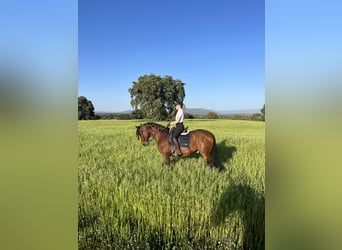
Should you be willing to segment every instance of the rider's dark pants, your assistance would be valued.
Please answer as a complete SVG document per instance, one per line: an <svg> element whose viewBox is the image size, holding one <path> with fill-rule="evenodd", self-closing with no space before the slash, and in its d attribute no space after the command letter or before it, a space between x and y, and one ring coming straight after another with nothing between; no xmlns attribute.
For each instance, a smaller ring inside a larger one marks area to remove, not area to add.
<svg viewBox="0 0 342 250"><path fill-rule="evenodd" d="M179 139L178 138L179 136L184 129L184 127L183 123L177 123L176 127L173 133L173 138Z"/></svg>

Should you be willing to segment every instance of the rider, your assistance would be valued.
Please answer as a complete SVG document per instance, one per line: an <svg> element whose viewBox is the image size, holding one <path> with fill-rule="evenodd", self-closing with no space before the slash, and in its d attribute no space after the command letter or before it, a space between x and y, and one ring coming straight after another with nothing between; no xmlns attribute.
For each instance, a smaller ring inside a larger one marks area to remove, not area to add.
<svg viewBox="0 0 342 250"><path fill-rule="evenodd" d="M183 124L185 112L183 109L185 108L183 103L182 101L178 101L176 105L176 109L177 111L175 119L175 121L171 122L171 125L176 125L176 127L173 133L173 141L175 145L175 150L174 155L177 156L181 156L182 154L180 150L180 147L178 142L178 138L181 133L184 129L184 125Z"/></svg>

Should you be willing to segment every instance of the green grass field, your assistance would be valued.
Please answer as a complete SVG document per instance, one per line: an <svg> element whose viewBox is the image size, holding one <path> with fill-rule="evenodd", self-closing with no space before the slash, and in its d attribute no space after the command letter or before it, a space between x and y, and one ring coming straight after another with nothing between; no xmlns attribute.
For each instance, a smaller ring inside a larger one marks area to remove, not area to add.
<svg viewBox="0 0 342 250"><path fill-rule="evenodd" d="M252 121L220 120L186 120L185 124L190 130L207 129L215 135L218 148L219 158L227 170L222 173L213 168L208 167L197 153L187 158L172 158L170 167L162 165L162 158L154 141L146 148L137 139L135 133L135 125L140 125L141 121L100 120L98 121L79 121L79 206L78 211L79 249L252 249L264 249L265 239L264 216L265 206L264 202L265 192L265 123ZM166 125L166 121L159 124Z"/></svg>

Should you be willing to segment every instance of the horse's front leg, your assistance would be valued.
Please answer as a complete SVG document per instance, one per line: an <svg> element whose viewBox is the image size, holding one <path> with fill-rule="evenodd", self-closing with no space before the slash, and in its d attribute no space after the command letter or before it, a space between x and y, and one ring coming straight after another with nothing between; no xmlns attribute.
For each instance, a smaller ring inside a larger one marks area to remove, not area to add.
<svg viewBox="0 0 342 250"><path fill-rule="evenodd" d="M170 153L165 153L164 151L163 156L163 163L169 166L170 164Z"/></svg>

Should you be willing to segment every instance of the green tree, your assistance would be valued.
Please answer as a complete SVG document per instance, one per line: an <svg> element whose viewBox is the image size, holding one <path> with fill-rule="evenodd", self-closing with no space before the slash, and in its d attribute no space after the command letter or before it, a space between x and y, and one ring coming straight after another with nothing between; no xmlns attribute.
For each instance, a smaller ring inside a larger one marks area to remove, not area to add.
<svg viewBox="0 0 342 250"><path fill-rule="evenodd" d="M163 120L172 116L175 110L175 103L180 100L183 100L185 96L185 92L184 87L185 83L178 79L174 80L171 76L167 76L163 77L152 74L139 77L137 82L133 82L133 86L128 90L130 94L131 98L130 104L134 110L141 110L143 118L147 118L159 120Z"/></svg>
<svg viewBox="0 0 342 250"><path fill-rule="evenodd" d="M251 120L258 121L263 121L263 119L262 114L258 113L255 113L251 115L250 118Z"/></svg>
<svg viewBox="0 0 342 250"><path fill-rule="evenodd" d="M260 111L261 111L262 116L262 120L265 121L265 104L264 104Z"/></svg>
<svg viewBox="0 0 342 250"><path fill-rule="evenodd" d="M219 118L216 112L208 112L205 116L204 118L209 119L218 119Z"/></svg>
<svg viewBox="0 0 342 250"><path fill-rule="evenodd" d="M94 111L94 107L91 101L87 99L87 98L83 96L79 96L78 99L78 120L85 120L94 119L95 117Z"/></svg>
<svg viewBox="0 0 342 250"><path fill-rule="evenodd" d="M132 119L143 119L143 113L140 109L136 109L132 111L131 114Z"/></svg>

